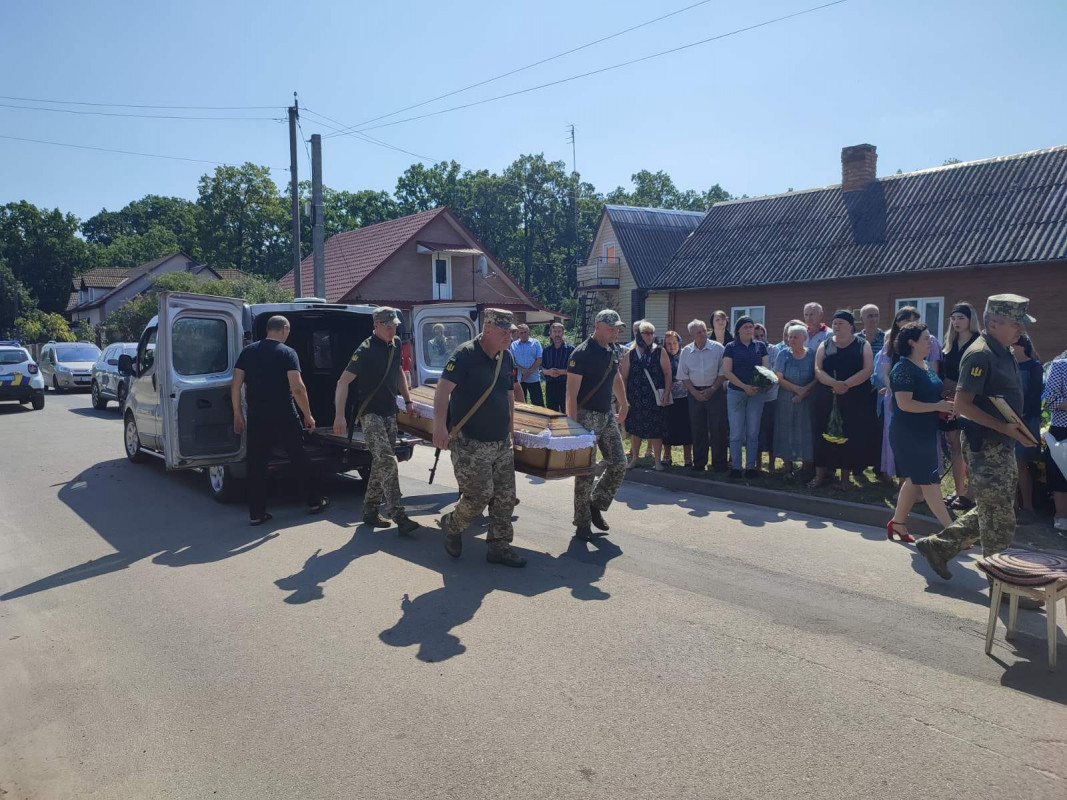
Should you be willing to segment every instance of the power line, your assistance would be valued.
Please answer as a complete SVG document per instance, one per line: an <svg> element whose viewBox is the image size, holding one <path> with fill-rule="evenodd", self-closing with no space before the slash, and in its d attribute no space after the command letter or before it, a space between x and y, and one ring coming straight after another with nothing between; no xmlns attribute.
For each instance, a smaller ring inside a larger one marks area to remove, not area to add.
<svg viewBox="0 0 1067 800"><path fill-rule="evenodd" d="M358 133L396 125L469 108L570 82L661 57L715 41L727 38L844 3L849 0L834 0L824 4L754 24L666 50L583 73L468 103L440 110L354 130L349 132ZM341 133L332 133L325 138L331 138Z"/></svg>
<svg viewBox="0 0 1067 800"><path fill-rule="evenodd" d="M594 46L647 26L706 4L713 0L700 0L700 1L679 9L600 38L498 75L408 106L386 114L365 121L355 125L346 125L339 123L347 129L354 129L428 104L499 80Z"/></svg>
<svg viewBox="0 0 1067 800"><path fill-rule="evenodd" d="M101 107L184 110L276 110L278 106L192 106L170 105L153 105L114 103L107 103L84 101L74 101L8 96L0 95L0 99L25 102L48 103L59 105L79 105Z"/></svg>
<svg viewBox="0 0 1067 800"><path fill-rule="evenodd" d="M280 118L268 117L228 116L196 116L178 115L140 114L53 108L0 103L0 107L25 110L72 114L77 115L88 115L116 117L162 119L203 120L237 120L260 121L276 121Z"/></svg>
<svg viewBox="0 0 1067 800"><path fill-rule="evenodd" d="M331 124L319 122L325 127L340 134L351 136L365 142L374 144L418 158L440 164L441 160L429 156L404 149L366 134L349 131ZM344 124L330 117L305 107L303 110L330 123L343 126Z"/></svg>
<svg viewBox="0 0 1067 800"><path fill-rule="evenodd" d="M232 162L222 162L210 160L168 155L147 153L117 149L51 141L23 137L19 137L0 134L0 139L4 139L39 144L104 152L155 158L209 164L219 166L233 166ZM267 167L275 171L287 171L287 168Z"/></svg>

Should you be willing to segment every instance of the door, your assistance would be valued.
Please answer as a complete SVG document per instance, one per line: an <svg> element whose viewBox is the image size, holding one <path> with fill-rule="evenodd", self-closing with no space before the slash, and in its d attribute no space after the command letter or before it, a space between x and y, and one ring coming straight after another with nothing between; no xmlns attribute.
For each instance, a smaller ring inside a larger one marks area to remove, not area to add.
<svg viewBox="0 0 1067 800"><path fill-rule="evenodd" d="M243 343L244 302L238 299L166 292L160 295L157 355L160 395L160 417L163 455L170 470L241 461L245 452L243 436L234 433L230 392L235 364Z"/></svg>
<svg viewBox="0 0 1067 800"><path fill-rule="evenodd" d="M460 345L474 338L477 332L478 309L474 304L441 304L425 306L416 306L412 311L412 324L411 329L415 352L415 385L434 384L440 379L444 367L454 350Z"/></svg>
<svg viewBox="0 0 1067 800"><path fill-rule="evenodd" d="M142 446L159 451L159 397L156 361L157 327L156 321L152 320L142 333L135 357L135 371L129 378L129 388L127 402L127 408L134 416Z"/></svg>

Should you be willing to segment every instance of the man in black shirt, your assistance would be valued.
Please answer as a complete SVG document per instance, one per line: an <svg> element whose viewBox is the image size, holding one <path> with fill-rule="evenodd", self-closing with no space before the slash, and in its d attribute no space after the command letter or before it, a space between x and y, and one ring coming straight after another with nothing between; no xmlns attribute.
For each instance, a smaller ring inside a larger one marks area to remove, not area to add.
<svg viewBox="0 0 1067 800"><path fill-rule="evenodd" d="M574 347L563 340L564 330L562 323L556 322L550 326L550 334L551 344L543 350L542 361L542 372L544 376L546 395L546 406L550 409L566 414L566 392L568 365Z"/></svg>
<svg viewBox="0 0 1067 800"><path fill-rule="evenodd" d="M397 396L402 395L408 410L412 407L409 387L399 353L401 345L396 333L399 317L397 309L381 306L372 313L374 332L355 351L346 369L339 378L335 392L335 415L333 430L338 436L347 434L345 411L350 383L355 385L354 412L362 428L364 439L372 459L372 465L364 496L363 522L374 527L390 527L390 522L380 515L379 507L384 498L386 515L396 522L401 535L411 535L419 526L405 514L399 482L395 448L397 436Z"/></svg>
<svg viewBox="0 0 1067 800"><path fill-rule="evenodd" d="M481 334L455 351L446 365L435 394L433 443L437 448L450 450L460 495L456 508L438 521L445 534L445 551L456 558L462 551L461 534L488 505L490 522L487 538L488 548L487 561L513 567L523 567L526 560L512 549L513 532L511 517L516 504L514 454L512 439L515 393L514 360L509 349L512 313L498 309L485 309Z"/></svg>
<svg viewBox="0 0 1067 800"><path fill-rule="evenodd" d="M295 351L284 344L290 332L289 322L284 316L273 316L267 321L266 338L246 347L238 358L231 387L231 402L234 412L234 431L239 434L247 429L246 450L249 506L252 525L260 525L273 517L266 512L266 494L267 468L271 451L276 443L284 448L293 466L300 489L312 514L320 513L328 504L328 498L317 494L310 481L311 466L303 447L301 429L294 405L294 399L304 417L304 423L308 430L314 430L315 420L311 415L306 388L301 377L299 360ZM248 406L247 422L242 412L241 387L246 386L245 398Z"/></svg>
<svg viewBox="0 0 1067 800"><path fill-rule="evenodd" d="M588 540L601 533L593 534L591 524L605 532L610 528L601 513L609 508L624 478L626 465L619 425L623 423L628 412L625 386L619 372L619 351L615 345L619 330L624 324L616 310L603 310L596 315L594 333L574 349L568 364L566 414L596 434L599 449L604 455L607 467L598 479L588 476L576 477L574 501L576 537ZM611 399L613 392L619 406L619 414L612 414Z"/></svg>

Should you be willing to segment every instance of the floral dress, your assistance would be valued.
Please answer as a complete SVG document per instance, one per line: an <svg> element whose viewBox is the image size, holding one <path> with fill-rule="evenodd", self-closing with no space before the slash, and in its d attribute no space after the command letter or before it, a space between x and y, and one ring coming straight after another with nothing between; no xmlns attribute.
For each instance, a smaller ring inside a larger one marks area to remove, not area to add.
<svg viewBox="0 0 1067 800"><path fill-rule="evenodd" d="M647 371L660 395L666 384L660 362L661 346L654 345L649 350L636 345L628 351L629 370L626 388L629 411L625 420L626 433L644 439L662 439L665 431L663 408L656 403L656 397L645 373Z"/></svg>

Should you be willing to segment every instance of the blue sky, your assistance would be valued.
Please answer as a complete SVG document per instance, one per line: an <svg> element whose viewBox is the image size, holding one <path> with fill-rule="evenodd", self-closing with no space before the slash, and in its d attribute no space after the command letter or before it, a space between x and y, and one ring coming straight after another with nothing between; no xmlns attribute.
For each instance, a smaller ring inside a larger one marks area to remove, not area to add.
<svg viewBox="0 0 1067 800"><path fill-rule="evenodd" d="M705 189L716 182L735 194L757 195L838 183L840 147L866 141L878 146L880 175L938 165L946 158L979 159L1067 143L1067 62L1063 48L1067 6L1062 0L1022 0L1016 3L951 0L850 0L840 5L633 66L469 109L367 131L390 144L475 169L500 170L521 153L538 152L571 162L565 125L576 124L578 169L603 192L624 184L637 169L666 170L681 188ZM296 89L303 106L352 125L526 64L695 2L544 0L532 4L489 0L282 3L274 0L190 0L180 3L42 1L0 7L0 94L20 97L111 103L199 106L272 106L264 110L214 113L266 117L261 120L163 120L48 113L0 107L0 135L236 163L250 161L279 168L272 174L281 187L287 179L288 141L284 110ZM0 203L22 199L85 217L151 193L195 198L197 180L211 165L69 149L0 138ZM573 55L383 122L520 89L652 53L817 5L819 0L771 0L743 3L715 1ZM390 190L413 157L349 137L324 140L324 181L333 188ZM196 115L212 112L56 106L81 110ZM307 114L302 121L304 135L330 132ZM307 157L301 152L301 178L310 177Z"/></svg>

